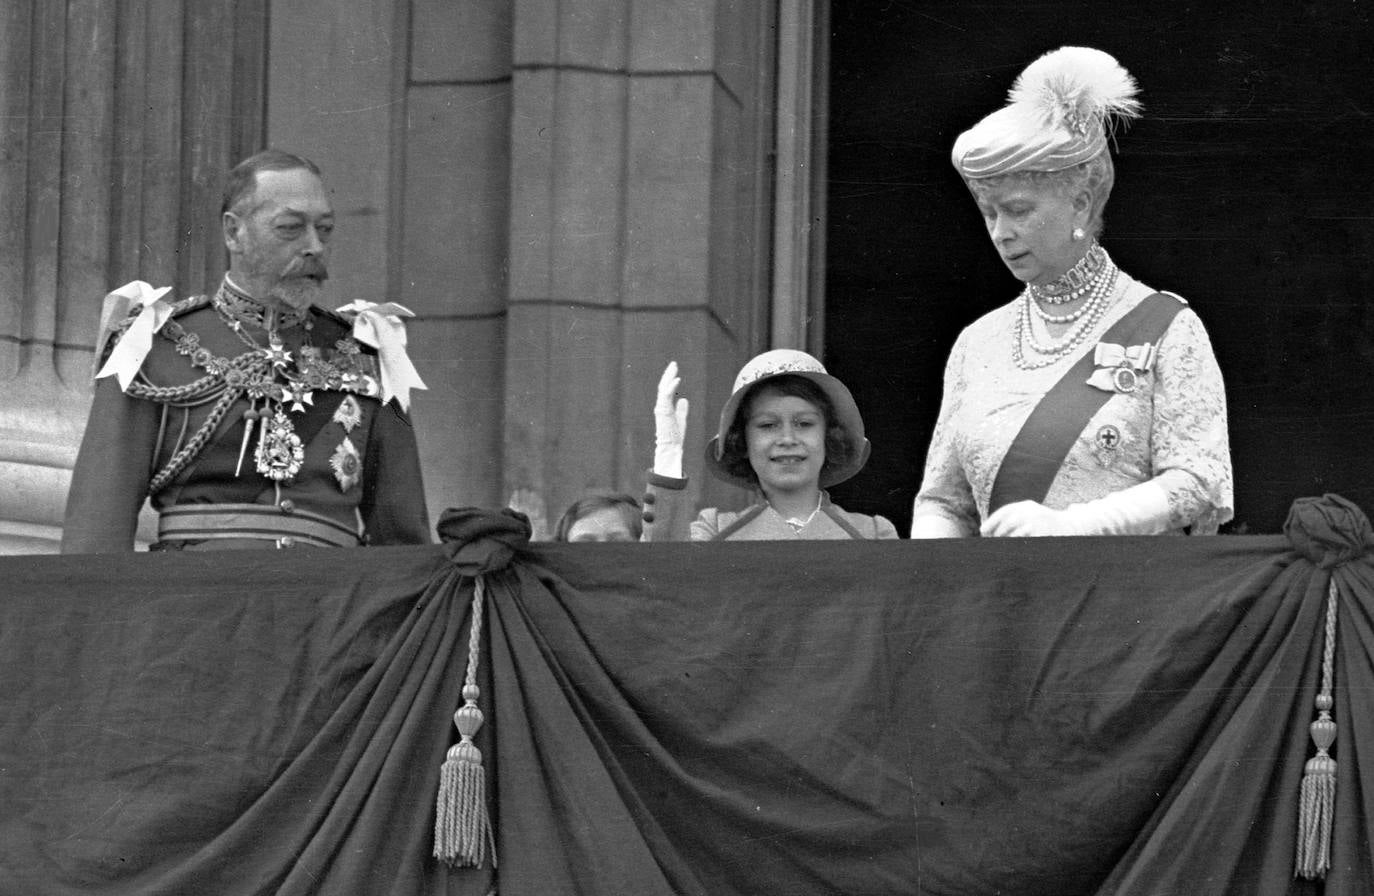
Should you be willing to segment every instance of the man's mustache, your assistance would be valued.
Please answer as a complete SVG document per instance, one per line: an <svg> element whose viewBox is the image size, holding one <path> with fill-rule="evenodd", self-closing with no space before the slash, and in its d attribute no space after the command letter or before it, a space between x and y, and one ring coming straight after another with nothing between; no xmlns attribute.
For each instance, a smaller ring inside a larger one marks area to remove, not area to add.
<svg viewBox="0 0 1374 896"><path fill-rule="evenodd" d="M284 277L293 278L299 278L312 277L322 282L328 279L328 273L326 265L321 259L311 256L304 256L292 260L288 265L283 273Z"/></svg>

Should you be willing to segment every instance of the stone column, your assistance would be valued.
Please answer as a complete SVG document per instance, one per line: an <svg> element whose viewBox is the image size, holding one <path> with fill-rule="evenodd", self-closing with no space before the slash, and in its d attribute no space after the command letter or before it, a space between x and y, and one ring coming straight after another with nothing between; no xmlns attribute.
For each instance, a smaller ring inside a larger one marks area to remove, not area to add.
<svg viewBox="0 0 1374 896"><path fill-rule="evenodd" d="M273 5L268 142L307 155L321 165L338 214L329 292L338 305L356 299L399 301L417 315L408 325L409 351L429 390L411 395L431 517L450 506L500 504L500 406L506 287L510 121L510 0L274 0Z"/></svg>
<svg viewBox="0 0 1374 896"><path fill-rule="evenodd" d="M431 389L416 396L414 408L431 512L458 505L500 506L518 489L532 489L553 514L588 486L639 491L651 448L650 412L659 371L670 357L681 362L695 407L689 455L696 497L704 484L698 463L707 425L741 361L767 341L774 3L700 0L667 4L653 0L401 0L380 4L357 0L276 0L272 5L268 142L303 152L321 163L341 213L331 290L342 301L383 292L417 312L410 326L411 353Z"/></svg>
<svg viewBox="0 0 1374 896"><path fill-rule="evenodd" d="M8 208L0 224L0 473L0 553L55 552L69 480L89 404L92 348L102 297L113 287L136 277L186 293L203 289L224 267L216 214L226 164L260 139L264 15L261 0L36 0L5 4L0 15L0 187Z"/></svg>
<svg viewBox="0 0 1374 896"><path fill-rule="evenodd" d="M407 108L401 296L418 311L424 309L424 322L411 339L431 389L418 401L418 425L432 516L451 506L501 506L501 432L510 208L512 0L413 0Z"/></svg>
<svg viewBox="0 0 1374 896"><path fill-rule="evenodd" d="M638 493L652 458L652 407L659 373L670 358L679 361L692 410L686 457L693 499L737 500L703 475L701 451L739 364L766 343L767 267L773 5L737 0L691 0L672 4L643 0L515 0L512 126L510 281L504 384L504 490L531 489L547 502L551 519L584 489L610 487Z"/></svg>

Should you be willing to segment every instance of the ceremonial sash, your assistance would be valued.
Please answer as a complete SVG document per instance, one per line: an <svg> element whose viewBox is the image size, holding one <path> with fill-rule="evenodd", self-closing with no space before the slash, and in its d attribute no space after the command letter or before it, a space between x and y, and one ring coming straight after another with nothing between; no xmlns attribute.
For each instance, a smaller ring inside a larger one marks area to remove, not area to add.
<svg viewBox="0 0 1374 896"><path fill-rule="evenodd" d="M989 501L989 514L1010 503L1025 500L1043 502L1066 457L1078 436L1101 407L1116 393L1092 386L1087 383L1096 366L1094 350L1089 350L1077 361L1037 404L1008 449L996 476ZM1180 298L1164 293L1154 293L1146 298L1108 329L1098 342L1129 346L1157 343L1184 304Z"/></svg>

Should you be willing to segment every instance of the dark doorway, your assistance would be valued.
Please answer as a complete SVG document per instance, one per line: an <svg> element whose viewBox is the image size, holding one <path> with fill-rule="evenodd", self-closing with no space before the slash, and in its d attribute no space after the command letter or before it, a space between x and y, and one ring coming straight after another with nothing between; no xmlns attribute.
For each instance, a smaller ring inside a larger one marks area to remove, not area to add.
<svg viewBox="0 0 1374 896"><path fill-rule="evenodd" d="M1123 269L1147 284L1187 297L1207 327L1227 384L1237 518L1224 532L1278 532L1293 498L1335 491L1374 513L1374 315L1368 298L1374 281L1374 29L1367 5L1350 2L1267 3L891 2L831 3L825 333L827 366L854 389L874 444L873 460L857 479L836 490L836 499L851 509L885 514L905 532L939 401L944 360L960 328L1016 295L1020 288L995 255L964 187L948 161L954 136L1000 105L1019 70L1044 51L1071 44L1095 46L1115 55L1140 83L1145 116L1119 138L1116 185L1107 209L1103 242Z"/></svg>

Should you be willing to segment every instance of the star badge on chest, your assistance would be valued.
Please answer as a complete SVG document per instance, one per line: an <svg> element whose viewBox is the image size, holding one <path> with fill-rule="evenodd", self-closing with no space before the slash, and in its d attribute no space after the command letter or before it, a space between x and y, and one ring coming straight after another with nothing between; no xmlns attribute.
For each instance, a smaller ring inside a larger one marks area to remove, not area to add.
<svg viewBox="0 0 1374 896"><path fill-rule="evenodd" d="M343 440L336 448L329 462L342 491L347 492L357 484L360 478L362 467L361 456L349 437L345 436Z"/></svg>
<svg viewBox="0 0 1374 896"><path fill-rule="evenodd" d="M361 424L362 416L362 409L357 399L352 395L345 395L341 401L331 420L337 423L344 429L345 433L351 433L354 428Z"/></svg>

